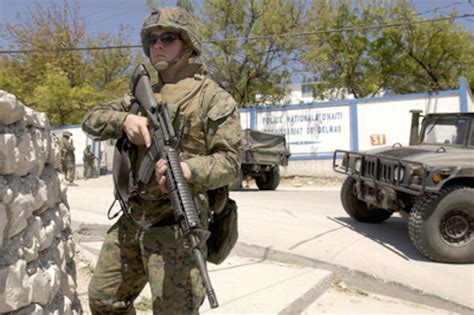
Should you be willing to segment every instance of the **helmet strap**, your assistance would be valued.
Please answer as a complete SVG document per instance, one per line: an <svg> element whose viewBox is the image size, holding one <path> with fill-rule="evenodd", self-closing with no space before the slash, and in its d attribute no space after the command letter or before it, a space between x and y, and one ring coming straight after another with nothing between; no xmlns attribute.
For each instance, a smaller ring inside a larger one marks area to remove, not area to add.
<svg viewBox="0 0 474 315"><path fill-rule="evenodd" d="M172 60L168 61L169 66L171 66L175 65L178 61L184 57L184 50L182 50L180 54L174 58Z"/></svg>
<svg viewBox="0 0 474 315"><path fill-rule="evenodd" d="M175 64L187 54L190 53L189 56L189 58L192 54L192 48L187 45L182 49L182 50L179 55L174 58L170 61L169 62L170 65L174 65Z"/></svg>
<svg viewBox="0 0 474 315"><path fill-rule="evenodd" d="M171 60L167 61L162 61L158 62L155 66L156 70L161 71L165 70L173 66L188 53L190 48L186 47L188 48L185 48L175 57Z"/></svg>

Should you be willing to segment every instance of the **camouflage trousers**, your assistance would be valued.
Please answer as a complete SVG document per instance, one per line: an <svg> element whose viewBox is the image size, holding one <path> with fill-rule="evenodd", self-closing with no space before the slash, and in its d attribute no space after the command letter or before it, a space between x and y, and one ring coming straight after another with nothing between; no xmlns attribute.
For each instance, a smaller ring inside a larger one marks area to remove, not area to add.
<svg viewBox="0 0 474 315"><path fill-rule="evenodd" d="M63 174L64 172L65 178L66 180L71 183L74 181L75 177L75 165L73 161L61 161L61 166Z"/></svg>
<svg viewBox="0 0 474 315"><path fill-rule="evenodd" d="M84 163L83 174L84 179L87 179L93 177L97 177L97 171L95 166L94 163Z"/></svg>
<svg viewBox="0 0 474 315"><path fill-rule="evenodd" d="M193 254L186 245L186 241L177 234L176 225L158 227L142 232L136 226L123 216L119 220L109 231L104 241L94 273L89 286L89 297L90 307L93 314L135 314L133 303L148 281L151 288L154 314L199 314L199 308L205 299L206 293Z"/></svg>

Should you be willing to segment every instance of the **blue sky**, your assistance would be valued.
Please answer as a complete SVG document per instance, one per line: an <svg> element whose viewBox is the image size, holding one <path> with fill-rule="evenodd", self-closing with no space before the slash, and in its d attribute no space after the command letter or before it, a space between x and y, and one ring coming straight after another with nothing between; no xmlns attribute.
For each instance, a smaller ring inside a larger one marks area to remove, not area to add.
<svg viewBox="0 0 474 315"><path fill-rule="evenodd" d="M121 25L128 25L131 29L132 34L129 44L139 44L139 38L138 34L144 18L147 15L146 0L78 0L80 7L80 14L85 19L87 30L89 34L104 32L117 33ZM474 13L474 0L471 5L468 0L412 0L415 6L416 12L425 12L440 8L435 15L437 16L446 14L455 8L459 14ZM27 12L28 8L32 8L34 4L34 0L0 0L0 22L15 22L17 14L21 14ZM474 18L467 19L458 20L456 21L474 33ZM159 3L165 5L175 5L176 1L170 0L160 0ZM6 42L0 39L0 46L4 46ZM429 17L434 15L431 13L424 15ZM62 4L62 0L57 1Z"/></svg>

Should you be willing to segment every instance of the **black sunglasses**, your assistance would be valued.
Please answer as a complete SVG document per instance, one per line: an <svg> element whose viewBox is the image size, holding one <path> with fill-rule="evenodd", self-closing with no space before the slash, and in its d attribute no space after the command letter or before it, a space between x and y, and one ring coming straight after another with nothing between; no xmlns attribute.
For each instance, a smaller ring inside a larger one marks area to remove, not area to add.
<svg viewBox="0 0 474 315"><path fill-rule="evenodd" d="M175 40L180 38L181 37L177 34L173 33L164 33L158 36L153 34L148 36L147 39L148 44L152 46L153 45L155 45L159 40L162 44L166 45L170 44L175 41Z"/></svg>

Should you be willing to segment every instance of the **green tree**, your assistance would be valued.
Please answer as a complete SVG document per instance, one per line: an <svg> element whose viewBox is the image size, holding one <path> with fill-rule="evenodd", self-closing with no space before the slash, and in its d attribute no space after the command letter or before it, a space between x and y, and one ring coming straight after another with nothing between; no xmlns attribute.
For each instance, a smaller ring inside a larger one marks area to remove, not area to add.
<svg viewBox="0 0 474 315"><path fill-rule="evenodd" d="M30 94L36 85L44 81L47 64L65 72L71 87L80 84L79 79L80 67L83 55L80 51L59 52L47 50L76 48L85 42L85 30L84 23L79 16L79 8L77 4L70 5L66 0L61 6L56 2L51 2L46 5L36 0L33 7L26 10L27 14L19 15L17 24L8 24L3 28L2 37L15 44L14 48L21 50L31 50L40 52L16 54L9 57L10 61L15 64L15 76L25 83L24 93Z"/></svg>
<svg viewBox="0 0 474 315"><path fill-rule="evenodd" d="M194 11L193 5L191 1L192 0L177 0L176 6L180 7L184 9L188 12L193 13Z"/></svg>
<svg viewBox="0 0 474 315"><path fill-rule="evenodd" d="M108 49L90 50L85 57L83 69L83 81L91 86L100 93L103 99L107 99L116 98L123 95L117 95L117 93L124 93L127 89L129 84L129 80L133 66L143 62L140 50L133 51L129 48L123 48L121 49ZM127 45L125 38L129 31L127 27L121 26L119 32L120 35L100 34L94 39L88 40L87 45L91 47L124 46Z"/></svg>
<svg viewBox="0 0 474 315"><path fill-rule="evenodd" d="M308 67L312 73L313 79L318 83L314 88L315 96L322 98L339 98L348 93L358 97L372 96L384 89L391 73L386 67L391 64L391 56L392 50L389 43L380 38L381 29L370 29L355 31L336 31L344 29L355 29L378 23L383 19L386 12L378 0L339 0L335 1L327 0L313 0L308 19L309 31L316 34L308 37L303 49L302 60Z"/></svg>
<svg viewBox="0 0 474 315"><path fill-rule="evenodd" d="M0 88L15 94L22 101L33 108L46 111L49 115L53 124L80 123L83 113L98 102L121 96L127 88L132 65L143 61L139 57L142 53L134 54L131 49L104 50L104 49L91 50L84 52L76 49L83 46L101 47L126 45L124 38L128 31L127 27L122 27L119 35L98 34L96 38L88 38L85 33L85 24L79 17L79 7L77 3L70 4L65 0L62 5L54 1L44 5L38 1L34 7L18 18L19 23L2 27L2 36L14 44L9 48L21 50L36 51L20 54L4 55L0 61ZM54 80L58 80L55 85Z"/></svg>
<svg viewBox="0 0 474 315"><path fill-rule="evenodd" d="M50 120L52 125L60 125L75 124L81 121L88 109L98 101L98 95L90 85L84 85L71 87L68 76L66 72L53 66L48 64L45 79L43 83L35 86L33 95L36 110L46 113ZM33 99L27 100L27 104L33 102Z"/></svg>
<svg viewBox="0 0 474 315"><path fill-rule="evenodd" d="M8 58L4 56L0 61L0 89L16 95L19 100L25 101L19 96L25 95L24 90L24 85L20 78L16 74L15 70L18 66L16 62L11 62Z"/></svg>
<svg viewBox="0 0 474 315"><path fill-rule="evenodd" d="M335 1L325 0L313 0L307 24L313 32L330 30L353 29L349 31L338 31L324 33L308 37L307 44L303 46L302 60L310 71L310 75L317 84L315 88L315 96L322 98L342 97L338 92L346 92L358 97L372 96L383 90L398 93L423 92L456 88L459 76L465 75L472 79L473 34L466 31L451 21L440 21L424 24L414 23L424 19L413 11L411 4L405 0L382 1L372 0L339 0ZM403 23L407 25L394 27L376 28L365 28L369 25Z"/></svg>
<svg viewBox="0 0 474 315"><path fill-rule="evenodd" d="M222 85L236 100L240 106L247 107L272 103L282 98L285 93L284 85L289 82L292 67L296 65L299 59L298 49L299 43L294 37L273 36L258 39L259 36L265 36L277 34L297 33L303 29L304 16L306 2L302 0L268 0L264 1L248 0L205 0L201 8L202 14L202 25L201 29L205 43L205 48L202 59L207 66L213 78ZM249 39L256 36L257 39Z"/></svg>
<svg viewBox="0 0 474 315"><path fill-rule="evenodd" d="M392 69L392 79L388 88L397 93L423 92L440 90L455 89L458 85L458 77L467 76L470 80L472 88L474 85L472 79L474 52L474 34L467 31L452 20L438 21L426 24L414 24L416 20L424 19L414 13L409 3L405 0L398 0L390 9L394 20L406 21L407 25L400 29L392 28L384 29L383 37L394 47L394 54L398 54L397 62ZM450 16L456 16L457 12L453 11Z"/></svg>

